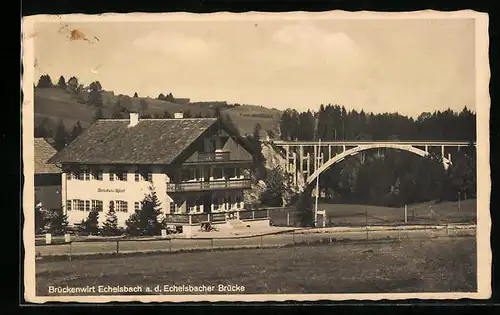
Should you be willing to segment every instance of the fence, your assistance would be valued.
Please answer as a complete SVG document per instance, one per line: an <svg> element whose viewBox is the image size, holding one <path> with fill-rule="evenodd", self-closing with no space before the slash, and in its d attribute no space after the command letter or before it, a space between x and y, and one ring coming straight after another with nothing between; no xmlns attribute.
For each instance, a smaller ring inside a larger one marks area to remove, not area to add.
<svg viewBox="0 0 500 315"><path fill-rule="evenodd" d="M316 226L322 227L347 226L356 226L377 225L381 226L410 225L442 224L459 223L476 224L476 211L475 200L470 200L460 208L456 203L446 203L440 204L428 203L396 208L358 205L344 204L322 204L318 206L318 213L322 212L326 215L318 215L318 221ZM301 225L300 212L294 208L269 208L270 214L271 224L275 226L282 226L297 227Z"/></svg>
<svg viewBox="0 0 500 315"><path fill-rule="evenodd" d="M476 225L442 225L440 226L367 227L349 228L303 229L299 230L259 235L232 237L202 237L192 238L170 237L128 238L103 238L99 239L85 238L57 242L50 244L39 243L36 247L36 257L66 257L70 258L78 256L83 257L91 255L110 255L136 253L168 252L180 252L202 250L214 250L256 248L270 248L294 246L309 244L332 243L340 241L364 241L369 240L373 241L390 239L395 240L432 238L437 237L475 235Z"/></svg>
<svg viewBox="0 0 500 315"><path fill-rule="evenodd" d="M170 214L166 215L166 220L167 224L199 224L203 222L220 223L230 219L250 220L271 218L272 215L278 217L278 221L282 220L279 213L283 212L281 216L287 217L285 212L295 208L260 208L262 209L244 210L236 210L211 213L189 214Z"/></svg>

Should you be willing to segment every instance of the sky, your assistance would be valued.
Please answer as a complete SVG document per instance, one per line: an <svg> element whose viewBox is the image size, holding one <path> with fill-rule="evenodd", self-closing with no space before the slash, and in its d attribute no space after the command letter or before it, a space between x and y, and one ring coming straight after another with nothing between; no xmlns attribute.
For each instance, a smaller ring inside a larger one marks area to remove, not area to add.
<svg viewBox="0 0 500 315"><path fill-rule="evenodd" d="M122 94L156 97L161 93L172 93L177 97L187 97L194 101L225 101L232 103L259 105L278 109L317 110L321 104L340 104L347 108L377 113L384 112L397 112L412 116L428 111L451 109L459 111L465 106L475 111L474 26L473 19L291 19L275 19L255 20L243 18L221 21L207 19L201 20L169 20L149 22L41 22L35 23L35 77L48 73L55 84L61 74L67 79L74 75L85 85L98 79L104 88Z"/></svg>

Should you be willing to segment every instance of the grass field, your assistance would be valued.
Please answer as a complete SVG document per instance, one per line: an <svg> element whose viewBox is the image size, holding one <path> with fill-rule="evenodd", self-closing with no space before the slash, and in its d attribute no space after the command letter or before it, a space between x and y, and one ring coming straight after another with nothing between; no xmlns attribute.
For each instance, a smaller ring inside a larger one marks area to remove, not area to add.
<svg viewBox="0 0 500 315"><path fill-rule="evenodd" d="M40 123L46 118L51 119L54 126L61 118L67 129L71 131L78 120L83 127L88 127L92 120L97 109L97 107L79 103L74 95L68 93L58 88L37 88L34 95L35 99L34 107L35 119L35 123ZM222 110L224 115L228 113L242 135L252 134L256 124L259 123L262 127L263 131L276 129L276 127L279 122L280 113L278 110L252 105L244 105L236 107ZM134 98L132 102L139 104L139 99L146 101L148 107L145 113L152 115L162 115L166 110L171 113L189 110L193 116L199 113L204 117L210 114L213 114L213 110L207 106L196 104L178 104L159 100L148 97ZM101 109L105 116L111 116L111 106L118 100L118 96L110 96L108 102Z"/></svg>
<svg viewBox="0 0 500 315"><path fill-rule="evenodd" d="M476 245L474 237L455 237L420 240L406 240L399 242L387 242L341 243L327 245L303 246L275 249L248 249L229 251L199 252L84 260L49 262L38 261L36 267L37 295L48 295L48 286L67 286L74 287L106 285L150 286L170 284L179 285L210 285L229 284L245 286L245 293L328 293L458 292L476 292Z"/></svg>
<svg viewBox="0 0 500 315"><path fill-rule="evenodd" d="M367 205L345 204L336 204L318 203L318 210L325 210L327 215L327 226L352 226L377 225L396 225L405 223L404 212L404 208L395 208ZM431 202L409 205L407 209L407 224L437 224L462 223L475 224L477 213L477 202L474 198L460 202L460 209L458 209L458 202L445 202L439 203ZM271 212L271 218L274 225L281 226L286 225L286 213L278 211ZM290 225L300 225L298 212L295 211L290 214Z"/></svg>

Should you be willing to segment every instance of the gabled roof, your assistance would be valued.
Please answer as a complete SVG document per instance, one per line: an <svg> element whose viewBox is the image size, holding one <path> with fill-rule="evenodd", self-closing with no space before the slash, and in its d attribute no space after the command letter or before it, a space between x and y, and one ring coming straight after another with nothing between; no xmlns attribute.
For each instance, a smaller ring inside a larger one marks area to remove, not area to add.
<svg viewBox="0 0 500 315"><path fill-rule="evenodd" d="M218 121L214 118L198 118L192 119L184 118L182 119L140 119L137 125L129 127L129 119L107 119L99 120L92 125L66 147L56 154L49 162L54 163L112 164L169 164L207 130Z"/></svg>
<svg viewBox="0 0 500 315"><path fill-rule="evenodd" d="M61 169L50 163L47 161L57 153L56 149L49 144L44 138L34 138L34 158L35 174L46 174L61 173Z"/></svg>

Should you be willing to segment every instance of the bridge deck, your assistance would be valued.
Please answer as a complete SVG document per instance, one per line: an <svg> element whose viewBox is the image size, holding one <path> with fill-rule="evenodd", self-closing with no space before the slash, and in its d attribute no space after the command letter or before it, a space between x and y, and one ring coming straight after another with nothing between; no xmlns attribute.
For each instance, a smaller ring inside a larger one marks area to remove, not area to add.
<svg viewBox="0 0 500 315"><path fill-rule="evenodd" d="M401 145L424 146L468 146L472 143L465 141L322 141L320 146L327 146L331 145L336 146L355 146L377 144L396 144ZM300 146L315 146L319 145L319 141L283 141L268 141L277 145ZM472 144L475 145L475 143Z"/></svg>

